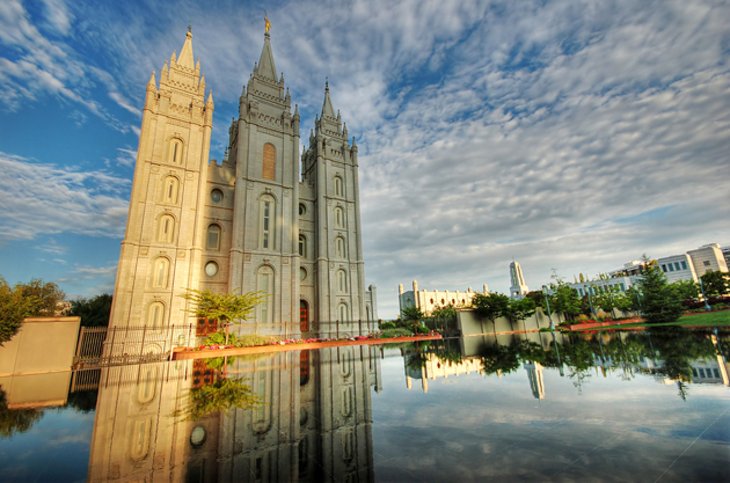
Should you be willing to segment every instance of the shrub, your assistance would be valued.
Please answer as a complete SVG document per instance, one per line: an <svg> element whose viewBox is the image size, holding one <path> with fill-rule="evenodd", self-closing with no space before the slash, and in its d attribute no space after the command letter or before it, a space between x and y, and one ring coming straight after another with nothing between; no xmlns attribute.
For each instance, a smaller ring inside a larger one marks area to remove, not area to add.
<svg viewBox="0 0 730 483"><path fill-rule="evenodd" d="M384 322L380 324L380 329L382 330L393 329L397 327L396 323L391 321L387 322Z"/></svg>

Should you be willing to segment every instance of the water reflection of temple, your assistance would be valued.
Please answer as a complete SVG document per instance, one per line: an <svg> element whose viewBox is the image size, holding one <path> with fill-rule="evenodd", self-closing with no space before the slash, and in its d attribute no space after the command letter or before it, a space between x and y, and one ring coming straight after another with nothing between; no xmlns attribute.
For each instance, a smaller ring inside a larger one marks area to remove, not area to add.
<svg viewBox="0 0 730 483"><path fill-rule="evenodd" d="M353 481L373 481L370 389L380 390L379 361L372 346L349 346L318 351L284 352L249 359L241 358L206 369L199 361L152 364L106 369L102 378L90 459L89 481L115 480L226 481L334 480ZM195 420L186 419L183 415L188 408L191 390L223 380L238 381L248 385L260 404L223 410Z"/></svg>

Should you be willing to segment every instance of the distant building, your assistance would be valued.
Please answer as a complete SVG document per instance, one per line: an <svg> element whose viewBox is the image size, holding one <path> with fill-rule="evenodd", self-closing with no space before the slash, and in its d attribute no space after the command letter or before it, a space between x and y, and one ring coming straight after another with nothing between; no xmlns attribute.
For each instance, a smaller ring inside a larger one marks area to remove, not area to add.
<svg viewBox="0 0 730 483"><path fill-rule="evenodd" d="M568 285L577 291L580 297L586 296L590 293L592 295L609 291L614 292L624 292L632 286L638 283L640 275L633 275L631 276L619 276L589 280Z"/></svg>
<svg viewBox="0 0 730 483"><path fill-rule="evenodd" d="M510 276L511 280L510 295L511 298L523 298L529 291L519 262L513 260L510 264Z"/></svg>
<svg viewBox="0 0 730 483"><path fill-rule="evenodd" d="M682 280L697 281L698 279L691 257L687 253L680 255L676 255L660 258L657 261L658 265L665 274L668 282L671 283Z"/></svg>
<svg viewBox="0 0 730 483"><path fill-rule="evenodd" d="M429 315L434 309L451 305L455 307L465 307L471 305L472 300L476 293L470 287L465 291L433 290L419 289L418 283L415 279L412 283L412 290L408 291L404 291L403 283L399 285L399 305L400 311L408 307L415 306L425 315ZM482 293L486 294L490 292L485 282Z"/></svg>
<svg viewBox="0 0 730 483"><path fill-rule="evenodd" d="M703 246L697 249L686 252L691 258L697 278L709 271L713 271L728 272L728 265L719 244L715 243L711 243Z"/></svg>

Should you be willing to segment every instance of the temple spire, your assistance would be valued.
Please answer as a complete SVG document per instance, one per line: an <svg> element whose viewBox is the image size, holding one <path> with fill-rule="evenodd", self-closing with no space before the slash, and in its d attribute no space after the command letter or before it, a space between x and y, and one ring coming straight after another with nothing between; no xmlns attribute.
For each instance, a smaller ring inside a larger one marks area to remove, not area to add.
<svg viewBox="0 0 730 483"><path fill-rule="evenodd" d="M196 68L195 67L192 44L192 29L189 25L185 40L181 49L179 57L177 59L177 63L178 65L192 69Z"/></svg>
<svg viewBox="0 0 730 483"><path fill-rule="evenodd" d="M254 70L258 74L276 82L277 78L275 64L270 43L270 27L271 25L267 17L265 17L265 26L264 45L258 62Z"/></svg>
<svg viewBox="0 0 730 483"><path fill-rule="evenodd" d="M328 79L326 79L325 88L325 96L322 109L322 119L326 116L333 118L335 117L334 111L330 97Z"/></svg>

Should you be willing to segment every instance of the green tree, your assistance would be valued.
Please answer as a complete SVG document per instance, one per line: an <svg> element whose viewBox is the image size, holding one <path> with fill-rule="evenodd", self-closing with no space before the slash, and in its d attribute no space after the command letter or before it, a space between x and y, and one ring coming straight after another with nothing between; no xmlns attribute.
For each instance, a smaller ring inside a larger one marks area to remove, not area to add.
<svg viewBox="0 0 730 483"><path fill-rule="evenodd" d="M683 303L690 303L699 299L700 290L698 284L691 280L679 280L670 284L671 289L678 300Z"/></svg>
<svg viewBox="0 0 730 483"><path fill-rule="evenodd" d="M58 288L56 284L50 283L44 283L39 280L34 280L27 284L17 284L12 288L4 278L0 277L0 346L11 339L18 331L23 321L27 317L43 315L54 315L57 303L63 299L63 293Z"/></svg>
<svg viewBox="0 0 730 483"><path fill-rule="evenodd" d="M551 309L555 312L562 313L566 318L568 320L574 320L576 316L580 314L582 310L582 302L578 295L577 291L561 280L558 280L557 285L553 287L553 292L550 298Z"/></svg>
<svg viewBox="0 0 730 483"><path fill-rule="evenodd" d="M730 286L730 274L718 271L709 271L702 275L701 278L704 290L707 297L718 297L727 293Z"/></svg>
<svg viewBox="0 0 730 483"><path fill-rule="evenodd" d="M476 293L472 301L472 305L477 315L484 317L492 321L499 317L508 314L510 300L508 296L498 293L490 293L486 294Z"/></svg>
<svg viewBox="0 0 730 483"><path fill-rule="evenodd" d="M16 289L20 291L23 297L28 299L32 299L34 307L33 311L33 315L38 315L53 316L56 312L58 303L63 301L65 297L64 292L60 290L57 284L50 282L44 282L39 279L34 279L26 284L17 284Z"/></svg>
<svg viewBox="0 0 730 483"><path fill-rule="evenodd" d="M534 303L535 307L540 307L544 309L545 307L545 299L543 291L529 291L525 296L525 298L530 299Z"/></svg>
<svg viewBox="0 0 730 483"><path fill-rule="evenodd" d="M517 322L526 319L535 313L536 307L532 299L528 298L521 299L510 299L508 303L507 309L504 315L512 322Z"/></svg>
<svg viewBox="0 0 730 483"><path fill-rule="evenodd" d="M655 260L649 260L644 256L644 268L642 274L642 278L639 283L642 295L642 302L641 313L645 320L650 323L667 322L672 322L678 319L682 312L682 305L669 285L664 274L659 268Z"/></svg>
<svg viewBox="0 0 730 483"><path fill-rule="evenodd" d="M109 322L112 300L111 294L102 294L91 298L82 298L72 301L71 315L81 317L81 325L86 327L107 326Z"/></svg>
<svg viewBox="0 0 730 483"><path fill-rule="evenodd" d="M181 296L192 303L188 311L199 318L206 318L210 320L216 320L225 327L226 342L230 323L239 324L248 319L257 305L265 300L266 295L262 292L250 292L239 295L235 294L217 293L210 290L197 290L189 289Z"/></svg>

